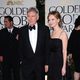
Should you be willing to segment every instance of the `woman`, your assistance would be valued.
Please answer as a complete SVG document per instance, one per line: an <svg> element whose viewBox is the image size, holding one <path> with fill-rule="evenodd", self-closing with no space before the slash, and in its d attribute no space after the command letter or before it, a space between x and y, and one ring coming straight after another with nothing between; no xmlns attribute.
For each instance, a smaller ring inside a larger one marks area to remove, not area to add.
<svg viewBox="0 0 80 80"><path fill-rule="evenodd" d="M74 80L79 80L80 78L80 16L78 16L78 17L75 21L75 25L73 30L70 36L68 46L69 56L73 55L72 56L74 64L74 68L75 66L74 71Z"/></svg>
<svg viewBox="0 0 80 80"><path fill-rule="evenodd" d="M45 71L47 72L48 70L48 80L61 80L62 79L62 75L63 77L66 73L66 64L67 50L67 46L68 38L65 32L66 31L63 31L62 27L61 29L61 25L62 21L61 23L61 17L59 12L57 11L51 11L53 12L49 12L48 17L48 23L51 29L52 29L50 37L49 46L50 47L49 50L50 51L49 58L49 62L48 66L45 67Z"/></svg>

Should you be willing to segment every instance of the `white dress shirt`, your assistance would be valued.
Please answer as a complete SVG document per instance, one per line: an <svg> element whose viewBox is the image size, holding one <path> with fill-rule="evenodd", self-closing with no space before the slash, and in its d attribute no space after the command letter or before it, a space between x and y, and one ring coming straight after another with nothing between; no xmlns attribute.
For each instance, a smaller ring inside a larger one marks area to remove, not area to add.
<svg viewBox="0 0 80 80"><path fill-rule="evenodd" d="M9 29L8 27L8 32L12 33L13 29L13 27Z"/></svg>
<svg viewBox="0 0 80 80"><path fill-rule="evenodd" d="M36 49L37 42L37 38L38 26L36 22L35 26L35 30L33 29L34 30L29 30L29 39L34 53L35 53Z"/></svg>

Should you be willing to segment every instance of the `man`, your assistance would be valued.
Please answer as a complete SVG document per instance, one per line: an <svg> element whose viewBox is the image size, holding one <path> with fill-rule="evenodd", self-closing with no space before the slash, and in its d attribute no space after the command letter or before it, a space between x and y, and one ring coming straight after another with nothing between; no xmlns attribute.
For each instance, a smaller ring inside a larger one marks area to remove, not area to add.
<svg viewBox="0 0 80 80"><path fill-rule="evenodd" d="M22 61L22 68L21 66L22 72L22 77L23 79L21 80L44 80L44 72L45 60L47 59L46 56L47 52L46 54L47 50L47 45L48 41L47 43L49 36L49 29L43 25L42 25L38 23L37 22L39 18L39 13L37 9L33 7L32 7L28 9L27 14L28 25L26 25L20 29L19 38L19 44L20 44L19 48L20 56L22 57L20 57Z"/></svg>
<svg viewBox="0 0 80 80"><path fill-rule="evenodd" d="M0 54L1 52L0 60L2 63L2 71L3 75L2 79L5 80L12 80L12 73L13 75L13 79L16 80L20 80L19 77L19 64L18 60L19 62L18 57L19 59L18 52L18 42L17 38L18 34L18 28L14 27L13 24L13 18L10 16L5 16L4 19L4 24L5 28L0 31L0 52L1 50ZM13 70L13 74L12 72Z"/></svg>

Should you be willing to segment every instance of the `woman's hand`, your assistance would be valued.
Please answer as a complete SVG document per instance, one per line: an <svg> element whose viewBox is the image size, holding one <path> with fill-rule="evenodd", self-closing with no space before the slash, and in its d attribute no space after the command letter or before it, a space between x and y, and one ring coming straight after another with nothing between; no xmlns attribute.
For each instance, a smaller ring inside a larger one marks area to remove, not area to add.
<svg viewBox="0 0 80 80"><path fill-rule="evenodd" d="M66 73L66 67L64 65L62 68L62 73L61 71L62 75L63 77Z"/></svg>

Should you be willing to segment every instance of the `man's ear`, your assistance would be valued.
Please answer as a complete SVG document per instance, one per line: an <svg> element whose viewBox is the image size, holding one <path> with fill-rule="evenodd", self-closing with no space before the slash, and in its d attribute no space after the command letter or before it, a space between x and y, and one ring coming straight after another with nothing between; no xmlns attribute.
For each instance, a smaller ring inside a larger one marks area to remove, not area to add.
<svg viewBox="0 0 80 80"><path fill-rule="evenodd" d="M37 20L39 20L39 15L37 15Z"/></svg>

